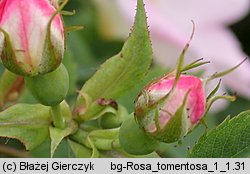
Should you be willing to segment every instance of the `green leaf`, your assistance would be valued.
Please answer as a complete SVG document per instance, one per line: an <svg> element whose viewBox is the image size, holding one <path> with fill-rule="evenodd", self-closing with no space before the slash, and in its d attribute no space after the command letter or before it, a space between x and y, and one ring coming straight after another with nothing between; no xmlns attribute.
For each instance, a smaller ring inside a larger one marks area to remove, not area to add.
<svg viewBox="0 0 250 174"><path fill-rule="evenodd" d="M60 143L63 139L64 138L71 134L75 132L77 128L78 127L76 123L72 121L72 123L71 121L66 129L62 129L50 126L49 131L50 131L51 145L51 157L53 157L53 156L55 152L55 151Z"/></svg>
<svg viewBox="0 0 250 174"><path fill-rule="evenodd" d="M48 135L46 140L40 145L34 149L28 152L30 153L32 157L37 158L49 158L51 157L50 150L51 144L51 140ZM56 158L70 158L74 157L73 151L72 151L70 146L67 140L68 139L63 139L60 144L57 148L55 153L53 157Z"/></svg>
<svg viewBox="0 0 250 174"><path fill-rule="evenodd" d="M126 92L130 90L140 81L141 81L147 72L151 64L152 58L152 51L151 44L148 31L145 12L142 0L138 0L137 12L136 14L134 26L131 35L125 43L120 53L114 56L101 65L101 68L96 72L92 78L85 83L81 90L81 93L84 93L91 97L93 102L100 98L111 99L116 99L120 96ZM80 107L80 108L84 107L82 100L82 95L79 95L77 104L76 108ZM78 115L84 115L84 113L75 113Z"/></svg>
<svg viewBox="0 0 250 174"><path fill-rule="evenodd" d="M0 113L0 135L1 137L5 137L14 138L20 140L25 146L27 150L29 150L33 149L42 143L47 137L49 133L49 126L51 123L50 109L49 107L38 104L34 105L26 104L18 104L11 107Z"/></svg>
<svg viewBox="0 0 250 174"><path fill-rule="evenodd" d="M220 158L241 157L245 157L250 155L250 110L241 113L237 116L233 118L228 117L219 126L204 134L195 145L191 151L188 157L192 157L215 158Z"/></svg>

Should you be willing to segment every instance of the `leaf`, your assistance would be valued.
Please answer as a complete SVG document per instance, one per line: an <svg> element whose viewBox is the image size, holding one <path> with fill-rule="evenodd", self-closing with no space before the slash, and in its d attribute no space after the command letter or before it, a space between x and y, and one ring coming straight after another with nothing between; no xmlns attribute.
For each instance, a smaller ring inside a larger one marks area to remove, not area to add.
<svg viewBox="0 0 250 174"><path fill-rule="evenodd" d="M215 158L223 158L238 157L242 157L249 156L250 152L250 110L241 113L235 117L230 119L230 117L226 118L223 123L221 123L218 127L213 129L207 133L204 134L195 145L191 151L189 157Z"/></svg>
<svg viewBox="0 0 250 174"><path fill-rule="evenodd" d="M37 158L49 158L51 157L50 150L51 144L51 140L48 135L46 140L40 145L34 149L30 151L29 152L32 157ZM74 155L68 142L67 139L63 139L60 144L57 148L55 153L53 157L54 158L70 158L74 157Z"/></svg>
<svg viewBox="0 0 250 174"><path fill-rule="evenodd" d="M141 81L147 72L151 64L152 58L152 51L151 44L147 27L146 16L142 0L138 0L137 12L136 14L134 26L131 35L125 43L120 53L107 60L101 67L93 76L90 80L88 80L82 88L80 93L84 93L91 97L93 102L100 98L111 99L109 98L116 99L122 95L126 92L130 90L140 81ZM80 106L84 103L83 98L79 95L77 104L76 108L80 107L81 108L85 106ZM85 113L77 113L77 115L82 115Z"/></svg>
<svg viewBox="0 0 250 174"><path fill-rule="evenodd" d="M29 150L33 149L42 143L47 137L49 133L49 125L51 124L50 109L49 107L38 104L34 105L28 104L19 104L12 106L0 113L0 135L1 137L5 137L14 138L20 140L25 146L27 150Z"/></svg>
<svg viewBox="0 0 250 174"><path fill-rule="evenodd" d="M66 129L62 129L50 126L49 131L50 131L51 145L51 157L53 157L53 156L55 152L55 151L60 143L63 139L64 138L69 135L76 131L77 127L78 127L76 123L75 122L71 122Z"/></svg>

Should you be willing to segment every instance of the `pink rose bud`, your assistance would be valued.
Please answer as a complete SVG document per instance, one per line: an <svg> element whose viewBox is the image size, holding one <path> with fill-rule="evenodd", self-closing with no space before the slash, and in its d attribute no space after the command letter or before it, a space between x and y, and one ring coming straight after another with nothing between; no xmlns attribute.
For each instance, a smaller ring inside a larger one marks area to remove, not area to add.
<svg viewBox="0 0 250 174"><path fill-rule="evenodd" d="M49 0L0 0L0 56L5 67L16 74L27 76L33 76L50 72L54 70L60 65L64 51L64 32L63 23L60 15L56 15L56 10Z"/></svg>
<svg viewBox="0 0 250 174"><path fill-rule="evenodd" d="M181 75L174 89L173 87L176 76L172 75L167 75L145 87L142 93L138 97L136 102L136 106L135 115L137 120L142 128L150 135L163 142L169 143L177 141L186 134L200 121L204 114L206 110L206 99L204 87L201 79L197 77L189 75Z"/></svg>

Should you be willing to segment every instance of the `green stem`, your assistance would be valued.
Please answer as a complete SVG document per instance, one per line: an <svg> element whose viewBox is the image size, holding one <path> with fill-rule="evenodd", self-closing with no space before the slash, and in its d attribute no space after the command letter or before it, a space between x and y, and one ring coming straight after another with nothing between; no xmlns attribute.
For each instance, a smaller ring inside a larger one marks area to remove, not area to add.
<svg viewBox="0 0 250 174"><path fill-rule="evenodd" d="M81 129L78 129L77 132L72 135L71 134L71 139L72 139L77 142L81 144L85 145L86 140L88 136L89 132L87 132Z"/></svg>
<svg viewBox="0 0 250 174"><path fill-rule="evenodd" d="M112 145L113 149L117 149L115 150L120 149L121 149L121 147L120 142L118 137L117 139L113 141Z"/></svg>
<svg viewBox="0 0 250 174"><path fill-rule="evenodd" d="M51 106L52 113L52 117L53 121L55 127L63 129L67 126L66 125L65 120L61 113L61 111L60 104L53 106Z"/></svg>
<svg viewBox="0 0 250 174"><path fill-rule="evenodd" d="M93 140L89 135L90 133L85 131L81 129L80 128L77 132L70 137L73 140L89 148L93 148L91 147L94 146L98 149L103 150L110 150L119 149L121 148L118 137L117 139L110 139L98 138L94 138L94 139L93 143L91 140ZM92 143L94 144L91 144Z"/></svg>

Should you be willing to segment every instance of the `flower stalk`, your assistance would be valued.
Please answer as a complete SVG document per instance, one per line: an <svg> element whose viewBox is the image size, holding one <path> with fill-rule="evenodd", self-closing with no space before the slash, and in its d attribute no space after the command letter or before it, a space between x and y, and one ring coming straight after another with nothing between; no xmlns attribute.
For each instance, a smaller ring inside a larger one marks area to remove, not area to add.
<svg viewBox="0 0 250 174"><path fill-rule="evenodd" d="M61 112L61 108L59 103L58 105L52 106L51 107L51 113L54 126L58 128L62 129L66 128L66 123L64 118Z"/></svg>

